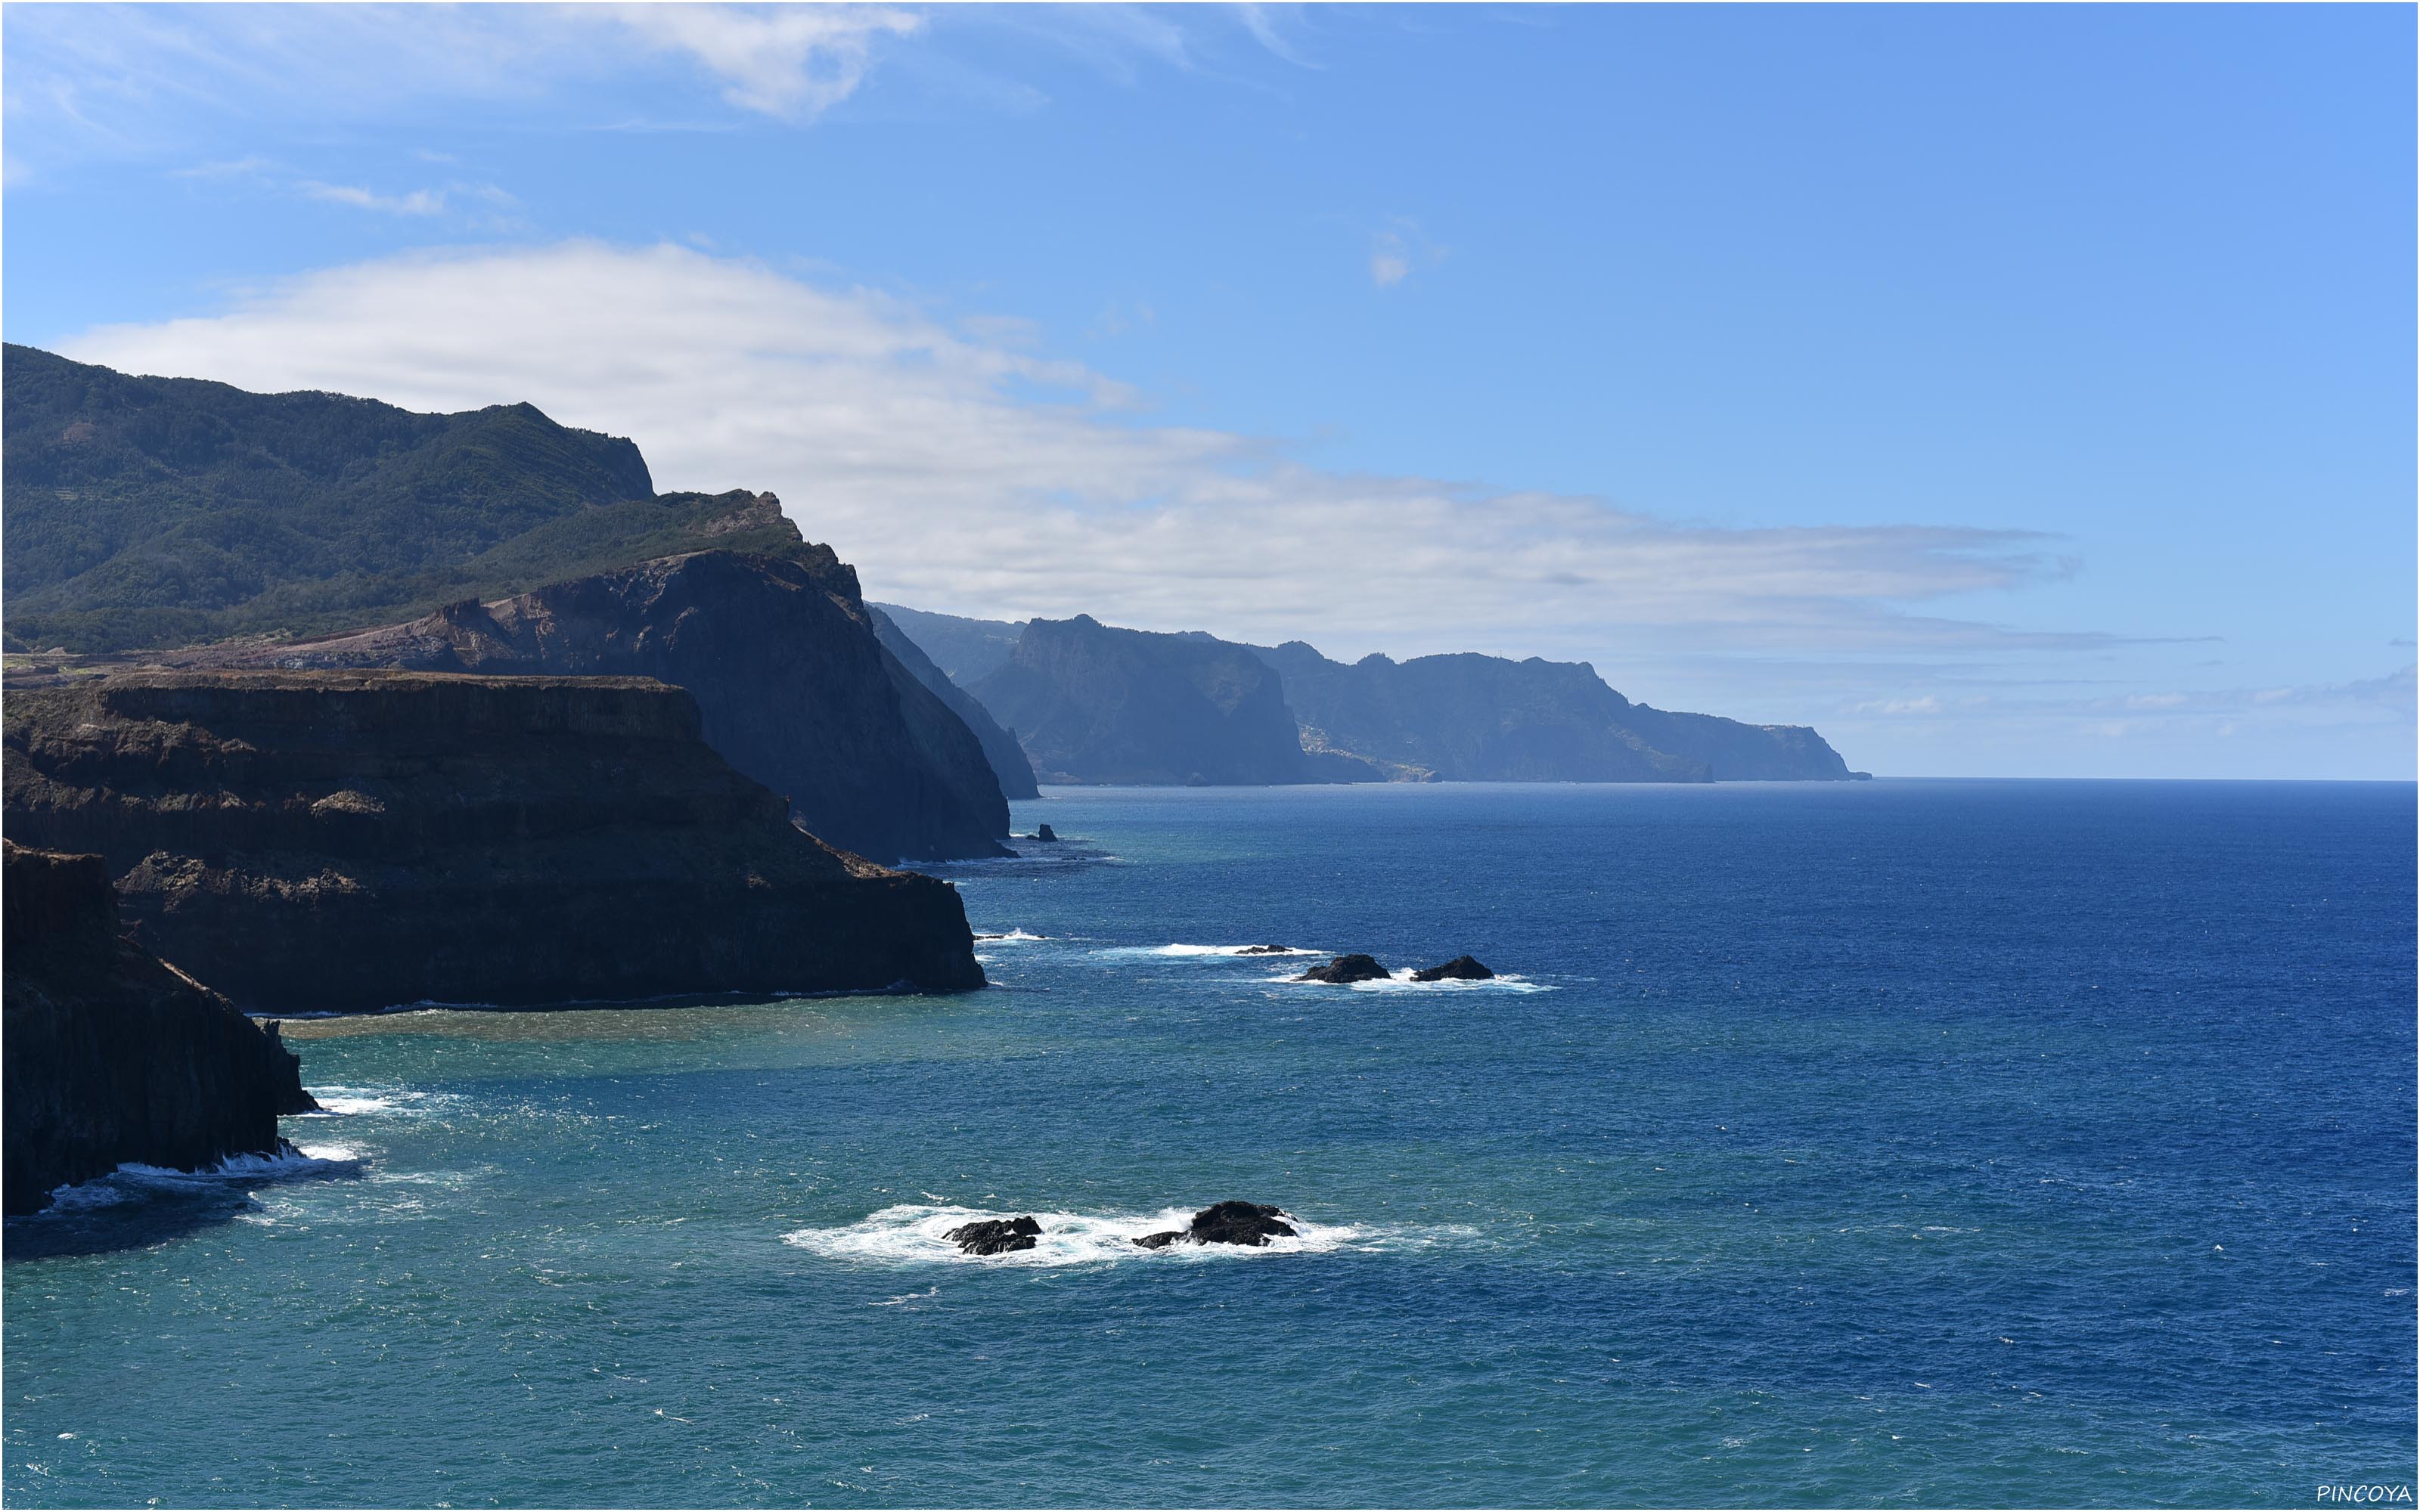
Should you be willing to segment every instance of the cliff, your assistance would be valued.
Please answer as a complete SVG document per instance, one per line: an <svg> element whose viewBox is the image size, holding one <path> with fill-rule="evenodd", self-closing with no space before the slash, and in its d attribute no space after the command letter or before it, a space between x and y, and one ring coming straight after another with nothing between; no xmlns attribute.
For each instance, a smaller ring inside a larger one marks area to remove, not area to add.
<svg viewBox="0 0 2420 1512"><path fill-rule="evenodd" d="M970 689L1001 722L1016 730L1041 779L1056 781L1154 784L1250 785L1312 780L1279 677L1247 650L1202 636L1156 634L1105 626L1086 615L1066 621L1029 622L1008 660Z"/></svg>
<svg viewBox="0 0 2420 1512"><path fill-rule="evenodd" d="M1703 764L1656 748L1621 721L1627 703L1583 665L1506 660L1469 654L1425 657L1400 664L1377 655L1347 667L1328 660L1299 641L1259 652L1280 673L1299 718L1327 745L1389 764L1397 768L1447 780L1704 781L1709 775Z"/></svg>
<svg viewBox="0 0 2420 1512"><path fill-rule="evenodd" d="M984 980L954 888L836 852L792 824L782 797L736 771L703 741L698 703L688 692L640 678L476 676L418 672L149 671L9 692L5 710L5 833L21 843L101 855L141 941L254 1011L352 1011L426 1000L509 1005L703 993L978 987Z"/></svg>
<svg viewBox="0 0 2420 1512"><path fill-rule="evenodd" d="M904 638L911 640L947 678L962 688L970 687L1010 660L1026 623L988 621L939 613L886 603L870 605L886 616Z"/></svg>
<svg viewBox="0 0 2420 1512"><path fill-rule="evenodd" d="M879 606L867 605L876 635L897 669L946 706L973 733L1004 798L1030 799L1039 795L1031 764L1013 732L1001 727L980 702L955 684Z"/></svg>
<svg viewBox="0 0 2420 1512"><path fill-rule="evenodd" d="M805 826L830 844L882 860L1005 856L1008 806L976 733L881 646L851 570L827 548L799 542L770 495L742 496L796 543L784 557L718 550L682 555L559 583L493 603L464 601L405 624L297 643L210 647L164 658L179 665L297 670L392 668L483 673L647 677L686 687L698 702L706 742L741 772L787 796ZM734 518L747 507L726 500Z"/></svg>
<svg viewBox="0 0 2420 1512"><path fill-rule="evenodd" d="M0 1180L0 1204L9 1215L39 1211L59 1185L91 1180L133 1162L191 1171L240 1155L279 1153L278 1115L317 1109L300 1083L298 1057L225 999L120 937L117 902L101 856L51 854L0 840L5 902L5 964L0 964L0 1029L8 1049L0 1069L5 1112L5 1180Z"/></svg>

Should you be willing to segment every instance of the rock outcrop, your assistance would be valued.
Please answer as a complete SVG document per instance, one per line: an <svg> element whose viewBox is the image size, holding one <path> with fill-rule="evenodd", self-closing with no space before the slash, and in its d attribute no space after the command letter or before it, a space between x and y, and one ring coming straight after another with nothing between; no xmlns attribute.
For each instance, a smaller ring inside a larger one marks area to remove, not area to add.
<svg viewBox="0 0 2420 1512"><path fill-rule="evenodd" d="M1162 1231L1136 1238L1133 1242L1141 1247L1157 1250L1178 1242L1230 1244L1263 1248L1278 1237L1296 1237L1298 1231L1284 1220L1290 1216L1278 1207L1228 1199L1196 1213L1187 1229Z"/></svg>
<svg viewBox="0 0 2420 1512"><path fill-rule="evenodd" d="M1009 660L972 686L970 691L1002 723L1016 730L1040 779L1053 781L1177 785L1260 785L1332 779L1304 754L1279 677L1249 651L1204 636L1156 634L1105 626L1087 615L1065 621L1034 620L1027 624Z"/></svg>
<svg viewBox="0 0 2420 1512"><path fill-rule="evenodd" d="M1038 1220L1028 1214L1013 1219L981 1220L959 1226L945 1232L942 1238L957 1244L963 1254L985 1257L1034 1249L1043 1231Z"/></svg>
<svg viewBox="0 0 2420 1512"><path fill-rule="evenodd" d="M1466 953L1439 965L1414 970L1411 980L1420 982L1431 982L1449 980L1493 980L1497 974L1490 968Z"/></svg>
<svg viewBox="0 0 2420 1512"><path fill-rule="evenodd" d="M948 708L971 731L991 768L1001 793L1008 799L1031 799L1039 795L1032 766L1013 731L1002 728L979 701L953 681L878 606L865 606L878 639L898 668Z"/></svg>
<svg viewBox="0 0 2420 1512"><path fill-rule="evenodd" d="M118 903L101 856L48 853L0 840L0 889L5 891L5 961L0 961L0 1033L7 1042L0 1081L5 1081L5 1179L0 1180L0 1203L10 1215L39 1211L57 1186L94 1179L131 1162L191 1171L240 1155L272 1156L285 1151L276 1119L318 1108L300 1082L298 1057L285 1049L273 1028L257 1026L223 997L121 937Z"/></svg>
<svg viewBox="0 0 2420 1512"><path fill-rule="evenodd" d="M1364 953L1352 953L1333 958L1326 965L1312 967L1296 977L1295 980L1336 984L1347 984L1366 980L1384 980L1389 977L1388 970L1371 955Z"/></svg>
<svg viewBox="0 0 2420 1512"><path fill-rule="evenodd" d="M147 672L11 692L6 703L5 832L23 844L102 855L141 941L253 1011L356 1011L425 1000L506 1005L711 993L975 987L984 980L955 889L835 851L793 825L782 797L736 771L703 741L697 702L688 692L638 677L539 678L385 671Z"/></svg>
<svg viewBox="0 0 2420 1512"><path fill-rule="evenodd" d="M1008 809L991 761L968 725L883 647L861 598L855 573L827 548L800 543L788 557L721 551L693 552L556 584L491 603L463 601L410 623L285 645L212 647L169 658L178 665L301 670L387 668L484 673L649 677L687 688L698 701L706 742L741 772L787 797L802 823L827 843L884 861L1007 856ZM779 522L779 505L766 494L756 507Z"/></svg>

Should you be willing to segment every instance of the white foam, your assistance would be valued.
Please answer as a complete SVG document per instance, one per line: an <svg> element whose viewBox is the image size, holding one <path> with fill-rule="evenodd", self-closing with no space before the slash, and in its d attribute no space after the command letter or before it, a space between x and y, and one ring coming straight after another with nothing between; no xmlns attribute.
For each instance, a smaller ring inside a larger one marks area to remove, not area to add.
<svg viewBox="0 0 2420 1512"><path fill-rule="evenodd" d="M803 1228L783 1235L784 1242L831 1259L872 1265L961 1264L1042 1268L1125 1262L1171 1263L1394 1248L1433 1242L1434 1236L1418 1237L1352 1225L1324 1225L1288 1217L1298 1232L1294 1238L1276 1238L1266 1246L1179 1243L1146 1251L1132 1242L1147 1234L1187 1227L1197 1210L1173 1208L1152 1213L1111 1214L1034 1211L1043 1230L1033 1249L986 1257L966 1255L942 1235L965 1223L1023 1215L1015 1211L986 1211L954 1205L903 1204L887 1208L860 1222L838 1228ZM1437 1230L1436 1234L1461 1234L1468 1230Z"/></svg>
<svg viewBox="0 0 2420 1512"><path fill-rule="evenodd" d="M1490 991L1521 994L1545 993L1559 990L1551 985L1534 982L1516 973L1500 973L1491 979L1474 980L1450 979L1424 982L1413 980L1413 968L1404 968L1385 978L1349 983L1352 991L1369 993L1486 992ZM1332 988L1336 983L1302 982L1291 975L1266 979L1269 982L1312 988Z"/></svg>
<svg viewBox="0 0 2420 1512"><path fill-rule="evenodd" d="M1028 933L1018 926L1005 933L980 933L973 935L973 939L979 942L991 944L1030 943L1047 940L1048 936Z"/></svg>
<svg viewBox="0 0 2420 1512"><path fill-rule="evenodd" d="M204 1169L188 1171L139 1163L122 1163L114 1172L83 1183L62 1186L53 1191L53 1211L72 1211L114 1205L144 1192L194 1191L217 1185L287 1180L311 1177L361 1174L363 1158L350 1148L331 1145L287 1146L278 1153L267 1155L249 1153L231 1155Z"/></svg>
<svg viewBox="0 0 2420 1512"><path fill-rule="evenodd" d="M381 1113L421 1116L433 1113L453 1100L449 1095L402 1088L331 1086L308 1089L324 1115L345 1117Z"/></svg>
<svg viewBox="0 0 2420 1512"><path fill-rule="evenodd" d="M1123 957L1228 958L1248 956L1273 959L1281 956L1322 956L1330 953L1320 949L1288 946L1275 951L1261 950L1254 944L1222 945L1175 943L1154 947L1120 947L1102 949L1094 953L1103 956Z"/></svg>

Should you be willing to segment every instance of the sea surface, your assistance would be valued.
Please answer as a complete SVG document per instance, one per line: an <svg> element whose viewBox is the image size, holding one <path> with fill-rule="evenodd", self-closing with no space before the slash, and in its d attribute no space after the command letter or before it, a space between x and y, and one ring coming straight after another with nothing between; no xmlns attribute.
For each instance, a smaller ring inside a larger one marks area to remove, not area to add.
<svg viewBox="0 0 2420 1512"><path fill-rule="evenodd" d="M1053 790L1016 813L1068 838L1022 860L953 866L996 987L977 994L525 1013L421 1011L288 1026L329 1116L287 1121L306 1159L202 1180L131 1171L7 1231L4 1497L9 1505L250 1504L2311 1504L2320 1485L2420 1484L2415 1459L2414 790L2412 785L1880 781L1709 787L1464 786L1254 790ZM1303 1233L1268 1250L1137 1250L1127 1240L1228 1196L1281 1204ZM1311 986L1281 980L1312 958L1225 954L1262 942L1419 966L1469 951L1507 975L1493 984ZM1033 1253L970 1260L938 1237L967 1216L1028 1214L1047 1227Z"/></svg>

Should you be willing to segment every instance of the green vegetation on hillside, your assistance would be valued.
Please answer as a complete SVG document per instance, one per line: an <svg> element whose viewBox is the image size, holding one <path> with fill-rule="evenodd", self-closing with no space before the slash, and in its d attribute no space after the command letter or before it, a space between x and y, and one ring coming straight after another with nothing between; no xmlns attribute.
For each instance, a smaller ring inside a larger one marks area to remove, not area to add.
<svg viewBox="0 0 2420 1512"><path fill-rule="evenodd" d="M791 556L802 544L778 511L749 495L655 495L647 467L632 441L562 426L526 403L449 415L418 414L371 400L318 393L260 395L209 381L131 377L12 344L0 361L5 400L5 638L8 647L101 651L184 645L241 635L309 635L408 618L465 596L494 597L653 557L713 546Z"/></svg>

